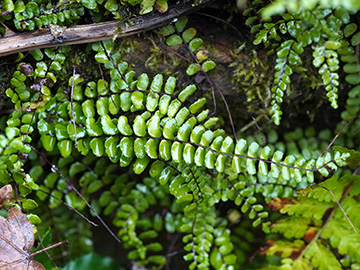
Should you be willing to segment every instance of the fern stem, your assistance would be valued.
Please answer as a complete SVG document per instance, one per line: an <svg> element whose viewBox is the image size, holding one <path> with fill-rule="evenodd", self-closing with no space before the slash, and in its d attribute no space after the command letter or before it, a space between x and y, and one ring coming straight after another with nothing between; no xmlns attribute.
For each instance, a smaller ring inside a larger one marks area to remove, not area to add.
<svg viewBox="0 0 360 270"><path fill-rule="evenodd" d="M44 250L44 249L46 248L43 243L41 238L40 235L39 231L37 229L37 232L36 230L37 234L40 244L42 247L42 248L49 259L57 270L59 270L59 268L56 264L52 257L50 255L47 250Z"/></svg>
<svg viewBox="0 0 360 270"><path fill-rule="evenodd" d="M59 242L50 246L35 252L28 256L28 258L34 257L36 255L40 253L44 252L48 250L59 246L65 244L69 244L69 243L66 239L65 241Z"/></svg>
<svg viewBox="0 0 360 270"><path fill-rule="evenodd" d="M358 233L355 227L346 213L342 207L340 203L337 199L333 192L329 189L323 186L315 184L315 186L322 188L329 192L335 200L337 204L337 205L341 210L356 234L358 234ZM346 194L347 196L347 194L353 184L353 182L347 187ZM343 199L345 196L344 194Z"/></svg>
<svg viewBox="0 0 360 270"><path fill-rule="evenodd" d="M261 114L259 115L255 118L253 118L253 120L249 123L245 125L245 126L240 129L239 133L243 133L247 130L252 126L254 125L258 126L257 122L258 122L264 117L268 115L265 114Z"/></svg>
<svg viewBox="0 0 360 270"><path fill-rule="evenodd" d="M96 217L115 240L119 243L121 243L121 241L110 228L105 222L97 213L96 211L89 203L84 197L72 184L68 179L64 177L64 175L60 172L58 168L49 161L44 154L36 149L36 148L29 144L26 144L39 155L43 158L46 163L51 166L51 169L55 171L59 176L65 180L69 188L70 189L75 191L75 192L93 213Z"/></svg>
<svg viewBox="0 0 360 270"><path fill-rule="evenodd" d="M345 127L346 127L353 121L360 116L360 112L358 113L344 124L339 131L335 136L333 139L322 154L321 156L323 157L328 151L330 148L334 143L341 133Z"/></svg>
<svg viewBox="0 0 360 270"><path fill-rule="evenodd" d="M80 212L59 198L53 195L52 194L41 189L36 190L43 193L44 193L60 202L70 209L71 210L78 214L79 216L85 220L90 224L93 226L97 227L98 225L90 220Z"/></svg>
<svg viewBox="0 0 360 270"><path fill-rule="evenodd" d="M356 229L354 227L350 220L341 206L341 202L346 198L354 182L351 182L345 189L345 190L343 193L341 200L338 203L338 201L333 193L328 189L322 186L316 184L314 185L322 188L328 191L335 199L337 204L333 209L329 215L324 222L323 226L318 230L315 236L307 246L303 249L301 253L297 258L297 259L302 258L305 254L307 249L310 245L312 242L317 241L321 234L323 230L327 225L327 224L333 217L339 206L341 210L342 210L345 216L348 220L353 228L356 234L358 234Z"/></svg>

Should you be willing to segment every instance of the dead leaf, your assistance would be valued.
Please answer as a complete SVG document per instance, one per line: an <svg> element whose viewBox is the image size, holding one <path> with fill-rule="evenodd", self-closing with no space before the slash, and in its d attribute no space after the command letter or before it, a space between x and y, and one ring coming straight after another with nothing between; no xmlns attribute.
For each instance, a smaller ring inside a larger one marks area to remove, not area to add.
<svg viewBox="0 0 360 270"><path fill-rule="evenodd" d="M271 240L267 240L266 244L267 242L267 245L265 246L263 246L259 248L259 254L262 255L266 254L266 253L270 248L271 247L276 244L275 243L275 242Z"/></svg>
<svg viewBox="0 0 360 270"><path fill-rule="evenodd" d="M268 207L273 211L277 211L281 209L287 205L292 203L291 199L287 198L280 198L282 199L275 197L277 198L275 198L267 203Z"/></svg>
<svg viewBox="0 0 360 270"><path fill-rule="evenodd" d="M9 183L8 185L6 185L0 189L0 205L4 202L11 199L12 197L12 187Z"/></svg>
<svg viewBox="0 0 360 270"><path fill-rule="evenodd" d="M31 249L34 243L34 236L31 223L25 214L23 214L19 209L13 208L8 211L8 220L0 216L0 269L13 270L45 270L45 268L39 263L34 260L32 256Z"/></svg>
<svg viewBox="0 0 360 270"><path fill-rule="evenodd" d="M312 227L310 227L306 232L304 238L305 241L310 242L311 242L316 235L318 230L318 228Z"/></svg>

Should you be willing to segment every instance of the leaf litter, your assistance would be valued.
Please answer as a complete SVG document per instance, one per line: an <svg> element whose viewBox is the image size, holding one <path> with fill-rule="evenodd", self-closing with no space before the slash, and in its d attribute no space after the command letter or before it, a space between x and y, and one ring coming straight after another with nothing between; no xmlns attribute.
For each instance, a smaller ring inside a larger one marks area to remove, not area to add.
<svg viewBox="0 0 360 270"><path fill-rule="evenodd" d="M8 211L8 220L0 216L0 270L45 270L44 266L32 258L39 253L68 242L66 240L31 254L31 249L34 244L34 237L32 225L28 217L17 208L13 208Z"/></svg>

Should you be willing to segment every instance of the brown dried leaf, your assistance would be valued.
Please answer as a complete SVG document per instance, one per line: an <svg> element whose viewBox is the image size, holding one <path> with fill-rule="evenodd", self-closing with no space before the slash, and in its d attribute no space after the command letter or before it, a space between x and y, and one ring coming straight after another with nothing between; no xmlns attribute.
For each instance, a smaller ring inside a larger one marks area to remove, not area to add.
<svg viewBox="0 0 360 270"><path fill-rule="evenodd" d="M317 233L318 229L319 228L314 227L310 227L305 234L304 239L305 240L308 242L311 242L313 240Z"/></svg>
<svg viewBox="0 0 360 270"><path fill-rule="evenodd" d="M291 199L287 198L281 198L281 199L276 197L267 204L269 208L273 211L277 211L281 209L287 205L292 203Z"/></svg>
<svg viewBox="0 0 360 270"><path fill-rule="evenodd" d="M33 260L31 249L34 243L34 236L31 223L25 214L23 214L19 209L13 208L8 211L8 220L0 216L0 269L15 270L45 270L45 268L39 263Z"/></svg>
<svg viewBox="0 0 360 270"><path fill-rule="evenodd" d="M32 74L34 70L32 66L29 64L22 64L20 67L20 72L26 75L28 75Z"/></svg>
<svg viewBox="0 0 360 270"><path fill-rule="evenodd" d="M6 201L11 199L12 197L12 187L9 183L8 185L6 185L0 189L0 207L1 209L1 204Z"/></svg>

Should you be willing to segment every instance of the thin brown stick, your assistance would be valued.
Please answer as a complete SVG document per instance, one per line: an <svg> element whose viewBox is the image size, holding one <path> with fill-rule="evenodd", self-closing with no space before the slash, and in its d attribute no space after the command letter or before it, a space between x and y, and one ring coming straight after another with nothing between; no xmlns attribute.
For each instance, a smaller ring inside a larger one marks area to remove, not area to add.
<svg viewBox="0 0 360 270"><path fill-rule="evenodd" d="M360 47L358 43L355 48L355 52L357 67L359 75L360 75L360 63L359 59L360 51Z"/></svg>
<svg viewBox="0 0 360 270"><path fill-rule="evenodd" d="M99 215L96 211L84 197L73 185L68 179L64 177L64 175L60 172L58 168L49 161L44 154L39 151L34 147L32 145L28 144L31 148L33 150L41 156L47 164L51 166L51 169L55 171L59 176L65 180L68 185L69 189L74 190L76 194L80 197L82 201L84 201L87 207L92 211L95 216L101 223L114 239L119 243L121 243L121 241L110 228L105 222Z"/></svg>
<svg viewBox="0 0 360 270"><path fill-rule="evenodd" d="M56 269L59 270L58 266L56 264L50 255L47 251L48 250L45 250L44 251L48 257L51 261ZM37 231L36 230L37 234L40 244L44 250L45 248L46 248L43 243L38 230Z"/></svg>
<svg viewBox="0 0 360 270"><path fill-rule="evenodd" d="M235 141L239 141L238 140L234 123L233 121L231 112L227 102L224 95L223 94L219 88L215 86L214 88L218 91L221 97L226 108L229 119L233 134ZM205 71L204 73L206 73ZM206 75L207 77L207 74Z"/></svg>
<svg viewBox="0 0 360 270"><path fill-rule="evenodd" d="M168 23L176 18L198 10L214 1L215 0L202 0L200 5L194 6L189 1L178 4L171 5L166 13L160 14L155 12L146 15L133 18L130 23L121 24L117 21L114 21L84 25L80 25L72 27L62 27L55 25L58 30L51 32L51 26L33 31L0 38L0 56L5 56L15 53L37 49L59 46L87 43L111 39L115 36L122 37L136 34L155 29Z"/></svg>
<svg viewBox="0 0 360 270"><path fill-rule="evenodd" d="M336 135L330 143L322 154L321 156L323 157L328 151L330 148L334 143L338 137L341 133L343 129L347 126L358 117L360 116L360 112L358 113L344 124Z"/></svg>
<svg viewBox="0 0 360 270"><path fill-rule="evenodd" d="M233 29L236 34L241 38L243 38L243 36L237 27L236 27L229 22L218 17L208 14L200 12L197 12L192 15L199 15L211 18L220 22L228 26L232 29Z"/></svg>
<svg viewBox="0 0 360 270"><path fill-rule="evenodd" d="M336 203L343 213L345 217L346 218L353 229L355 233L355 234L359 234L358 233L355 227L348 216L345 211L342 207L340 203L337 199L333 192L329 189L323 186L315 184L315 186L322 188L331 194L334 199L335 199Z"/></svg>
<svg viewBox="0 0 360 270"><path fill-rule="evenodd" d="M69 205L65 202L59 198L55 196L50 193L40 189L37 191L42 192L48 195L57 200L63 204L71 210L73 211L86 221L93 226L97 226L99 225L95 223L90 220L85 216L82 214L77 210Z"/></svg>
<svg viewBox="0 0 360 270"><path fill-rule="evenodd" d="M308 248L312 242L314 242L318 240L325 226L328 226L328 222L332 219L334 215L337 210L337 207L339 207L341 203L347 196L354 182L353 182L347 186L344 191L342 195L342 197L339 203L337 203L337 206L333 207L330 214L327 216L323 222L323 224L319 229L314 237L306 247L305 247L297 258L298 259L302 258L305 254L306 253ZM317 186L324 188L323 186L320 186L316 184L314 185ZM334 197L336 201L337 202L338 202L336 198L337 197ZM357 235L357 232L355 228L355 232ZM332 194L334 196L332 192L329 193ZM329 191L329 190L325 188L325 189ZM346 213L345 216L347 217ZM351 221L350 224L352 225Z"/></svg>
<svg viewBox="0 0 360 270"><path fill-rule="evenodd" d="M43 253L41 252L46 252L48 250L59 246L65 244L69 244L68 240L64 240L66 241L59 242L50 246L45 248L33 253L28 257L30 258L36 256L38 254Z"/></svg>

